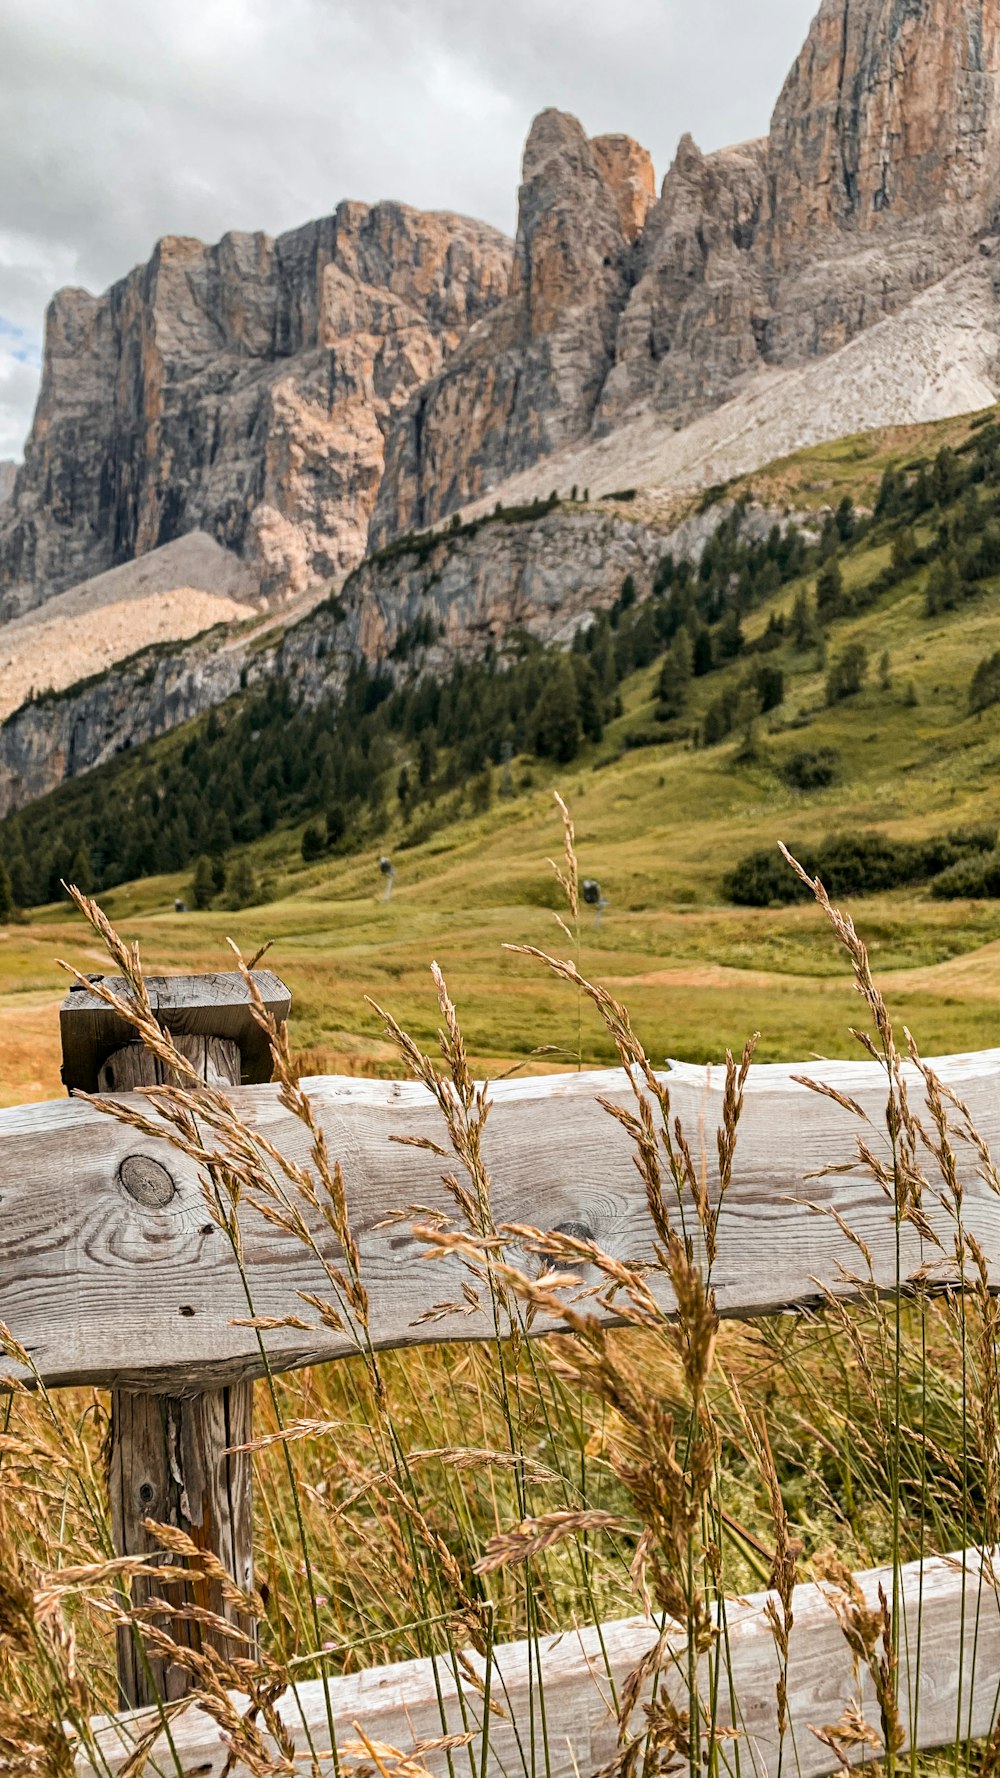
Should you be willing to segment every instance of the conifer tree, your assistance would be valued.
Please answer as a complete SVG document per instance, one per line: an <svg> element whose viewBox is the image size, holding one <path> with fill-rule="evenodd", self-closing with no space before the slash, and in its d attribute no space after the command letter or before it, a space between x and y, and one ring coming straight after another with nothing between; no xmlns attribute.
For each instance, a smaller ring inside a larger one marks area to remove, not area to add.
<svg viewBox="0 0 1000 1778"><path fill-rule="evenodd" d="M258 897L258 889L257 880L250 860L246 853L241 853L234 862L228 876L228 899L231 907L238 909L253 905Z"/></svg>
<svg viewBox="0 0 1000 1778"><path fill-rule="evenodd" d="M904 527L893 536L891 551L891 562L893 573L897 579L903 579L910 568L917 553L917 544L915 534L912 528Z"/></svg>
<svg viewBox="0 0 1000 1778"><path fill-rule="evenodd" d="M317 824L312 823L307 825L303 833L301 843L301 855L304 862L309 863L317 861L323 854L325 849L324 834Z"/></svg>
<svg viewBox="0 0 1000 1778"><path fill-rule="evenodd" d="M539 702L536 719L535 744L537 753L566 764L575 757L581 745L581 731L578 694L575 675L567 658L560 657L549 677Z"/></svg>
<svg viewBox="0 0 1000 1778"><path fill-rule="evenodd" d="M861 690L868 673L868 652L861 642L853 642L845 646L834 659L826 680L826 703L831 706L856 694Z"/></svg>
<svg viewBox="0 0 1000 1778"><path fill-rule="evenodd" d="M686 706L693 669L693 651L689 631L684 626L674 637L660 673L659 686L660 713L670 719L680 715Z"/></svg>
<svg viewBox="0 0 1000 1778"><path fill-rule="evenodd" d="M843 614L849 607L845 592L843 574L839 560L834 557L825 563L817 579L816 590L816 606L818 619L824 623Z"/></svg>
<svg viewBox="0 0 1000 1778"><path fill-rule="evenodd" d="M698 626L693 639L693 673L695 677L702 677L711 672L714 665L714 657L711 633L707 625L703 623Z"/></svg>
<svg viewBox="0 0 1000 1778"><path fill-rule="evenodd" d="M590 662L582 657L574 655L573 664L577 683L578 711L581 728L586 739L596 743L602 739L604 725L601 692L597 676Z"/></svg>
<svg viewBox="0 0 1000 1778"><path fill-rule="evenodd" d="M209 836L209 851L211 859L212 874L215 893L221 893L226 883L226 856L233 843L231 824L224 808L217 808L213 818Z"/></svg>
<svg viewBox="0 0 1000 1778"><path fill-rule="evenodd" d="M428 727L421 733L418 745L418 777L421 788L426 790L434 778L437 767L437 752L435 742L434 731Z"/></svg>
<svg viewBox="0 0 1000 1778"><path fill-rule="evenodd" d="M89 853L86 844L82 843L77 849L70 867L69 881L84 894L91 895L96 887Z"/></svg>
<svg viewBox="0 0 1000 1778"><path fill-rule="evenodd" d="M491 765L488 761L473 782L471 790L471 805L473 812L482 813L488 811L492 804L493 798L493 773Z"/></svg>
<svg viewBox="0 0 1000 1778"><path fill-rule="evenodd" d="M979 713L1000 701L1000 650L981 660L974 673L970 689L970 710L974 713Z"/></svg>
<svg viewBox="0 0 1000 1778"><path fill-rule="evenodd" d="M192 901L195 908L201 910L207 909L211 904L216 892L214 871L211 859L206 855L202 855L197 860L191 892Z"/></svg>
<svg viewBox="0 0 1000 1778"><path fill-rule="evenodd" d="M808 593L805 588L800 588L793 605L790 622L790 634L795 647L801 650L813 645L817 638L816 616Z"/></svg>
<svg viewBox="0 0 1000 1778"><path fill-rule="evenodd" d="M29 877L26 860L22 850L15 848L9 858L9 872L14 908L23 908L30 902Z"/></svg>
<svg viewBox="0 0 1000 1778"><path fill-rule="evenodd" d="M734 608L726 613L716 632L715 645L720 662L734 659L742 652L745 640L738 613Z"/></svg>
<svg viewBox="0 0 1000 1778"><path fill-rule="evenodd" d="M962 601L963 588L958 562L954 554L949 552L938 559L932 566L928 580L925 598L925 611L928 616L934 616L955 609Z"/></svg>

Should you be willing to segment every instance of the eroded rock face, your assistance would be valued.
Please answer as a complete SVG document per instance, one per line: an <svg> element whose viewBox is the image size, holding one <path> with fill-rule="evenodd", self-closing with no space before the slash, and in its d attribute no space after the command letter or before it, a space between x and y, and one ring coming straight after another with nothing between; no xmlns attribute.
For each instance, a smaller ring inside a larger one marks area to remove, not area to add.
<svg viewBox="0 0 1000 1778"><path fill-rule="evenodd" d="M642 249L643 271L620 325L616 365L601 403L600 422L605 428L641 401L684 419L734 393L740 379L764 363L788 363L835 350L951 272L993 228L1000 194L1000 0L824 0L778 102L767 141L703 158L687 139L665 181L662 200L650 217Z"/></svg>
<svg viewBox="0 0 1000 1778"><path fill-rule="evenodd" d="M618 325L615 363L604 386L596 418L596 431L608 432L639 404L649 403L681 420L732 395L745 375L760 367L758 319L766 300L764 275L757 250L766 196L767 143L757 142L706 157L688 135L684 137L663 185L661 199L650 212L639 250L637 282Z"/></svg>
<svg viewBox="0 0 1000 1778"><path fill-rule="evenodd" d="M679 428L741 393L770 367L800 364L837 350L975 261L980 243L1000 232L1000 0L824 0L779 99L768 139L706 155L685 136L657 199L649 155L626 135L589 138L575 118L547 110L533 124L525 149L516 244L477 224L388 205L343 204L334 216L277 239L234 234L213 247L173 238L103 298L63 291L50 310L42 395L23 470L0 518L0 617L197 527L250 563L266 600L341 579L369 547L428 525L561 450L599 438L643 412Z"/></svg>
<svg viewBox="0 0 1000 1778"><path fill-rule="evenodd" d="M585 155L567 120L540 119L535 149L557 136L564 145L552 221L543 235L533 225L529 178L523 191L516 274L521 290L540 246L545 297L531 312L543 319L550 361L599 364L609 318L614 320L614 351L598 399L590 409L591 377L539 376L539 327L525 344L515 316L500 351L499 316L460 353L396 425L376 512L377 539L435 519L568 439L606 433L645 408L680 426L727 400L761 370L833 352L955 271L996 228L1000 197L1000 0L824 0L780 97L768 138L706 156L685 136L656 203L649 205L648 160L627 138L598 138ZM590 163L618 202L626 296L612 280L589 280L603 311L583 313L573 276L575 235L564 214L591 186ZM511 423L525 392L536 413L535 425Z"/></svg>
<svg viewBox="0 0 1000 1778"><path fill-rule="evenodd" d="M997 78L1000 65L1000 10L996 0L823 0L805 45L786 82L771 122L770 163L774 181L771 252L775 266L802 258L813 236L833 231L872 235L943 212L943 225L975 233L987 229L997 197ZM964 216L955 206L972 206Z"/></svg>
<svg viewBox="0 0 1000 1778"><path fill-rule="evenodd" d="M556 509L533 522L492 521L470 534L443 534L431 551L371 559L354 572L336 603L326 602L293 626L268 636L242 637L216 632L176 646L151 650L120 663L99 679L26 703L0 725L0 817L123 751L167 732L246 688L284 675L310 703L337 691L360 658L402 677L418 672L447 673L456 656L480 657L489 645L501 650L511 630L526 631L545 644L567 645L592 610L611 605L630 573L641 596L650 590L657 565L666 552L696 561L729 508L721 506L691 517L671 531L602 509ZM788 516L751 506L740 513L744 536L761 538ZM434 639L411 651L395 648L401 637L419 627Z"/></svg>
<svg viewBox="0 0 1000 1778"><path fill-rule="evenodd" d="M646 152L625 136L588 139L577 119L549 110L533 123L525 151L510 299L473 332L442 373L427 384L392 432L382 493L374 515L371 540L374 545L391 533L416 529L588 431L614 358L617 324L632 282L636 244L653 192L653 166Z"/></svg>
<svg viewBox="0 0 1000 1778"><path fill-rule="evenodd" d="M8 501L13 493L17 466L13 460L3 459L0 462L0 508Z"/></svg>
<svg viewBox="0 0 1000 1778"><path fill-rule="evenodd" d="M976 240L993 230L1000 193L1000 0L825 0L777 104L769 142L770 214L765 238L773 301L767 339L768 355L780 360L833 349L954 269Z"/></svg>
<svg viewBox="0 0 1000 1778"><path fill-rule="evenodd" d="M41 395L15 498L0 521L0 605L10 613L198 527L243 554L257 570L264 596L282 596L345 573L364 553L369 518L382 472L385 429L394 410L439 368L460 340L508 291L511 248L496 230L452 216L423 214L398 205L342 205L334 216L273 240L263 235L229 235L214 247L181 237L161 240L150 261L98 299L82 291L61 291L49 309Z"/></svg>

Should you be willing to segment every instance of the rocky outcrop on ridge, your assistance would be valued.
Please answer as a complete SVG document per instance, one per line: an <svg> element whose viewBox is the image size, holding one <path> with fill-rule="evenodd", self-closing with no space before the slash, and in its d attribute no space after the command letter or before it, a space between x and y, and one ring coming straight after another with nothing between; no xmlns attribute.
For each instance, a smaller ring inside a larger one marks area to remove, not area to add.
<svg viewBox="0 0 1000 1778"><path fill-rule="evenodd" d="M4 505L10 498L13 492L17 466L13 460L3 458L0 462L0 506Z"/></svg>
<svg viewBox="0 0 1000 1778"><path fill-rule="evenodd" d="M382 475L385 431L396 408L440 368L447 355L508 290L511 245L496 230L455 216L424 214L397 204L344 204L333 216L273 240L262 234L230 234L213 247L185 237L163 239L150 259L100 298L75 289L58 293L47 315L43 378L35 421L11 500L0 519L0 610L10 614L198 528L248 560L265 597L284 597L346 573L364 553L370 514Z"/></svg>
<svg viewBox="0 0 1000 1778"><path fill-rule="evenodd" d="M457 655L481 655L490 643L501 649L511 630L521 630L548 644L567 644L592 610L610 606L630 573L641 596L649 591L658 561L667 551L696 560L729 508L721 505L671 528L638 522L613 509L559 507L528 523L494 518L460 533L449 532L370 560L351 576L338 599L325 603L283 633L261 636L216 630L189 644L145 650L92 681L25 704L0 725L0 817L121 752L159 736L248 688L285 675L310 702L337 690L352 665L362 659L401 674L422 671L445 673ZM781 516L750 506L741 520L747 536L764 537Z"/></svg>
<svg viewBox="0 0 1000 1778"><path fill-rule="evenodd" d="M533 123L525 148L510 298L476 329L443 371L420 392L391 433L383 485L373 518L370 540L375 546L393 534L423 527L455 506L577 438L588 429L614 359L617 326L631 287L640 232L655 194L650 156L626 136L588 139L576 118L548 110Z"/></svg>
<svg viewBox="0 0 1000 1778"><path fill-rule="evenodd" d="M760 141L709 156L703 154L690 136L685 136L664 182L662 196L650 214L638 254L636 283L618 324L614 364L606 380L593 421L598 436L611 431L644 402L684 417L726 399L761 363L760 319L766 304L765 276L752 251L760 229L767 185L767 144Z"/></svg>

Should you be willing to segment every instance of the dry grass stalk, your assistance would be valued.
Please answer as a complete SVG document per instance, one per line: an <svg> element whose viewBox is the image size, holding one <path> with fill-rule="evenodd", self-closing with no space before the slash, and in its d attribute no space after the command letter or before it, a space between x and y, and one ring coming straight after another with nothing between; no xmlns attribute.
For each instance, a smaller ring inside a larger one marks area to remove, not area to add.
<svg viewBox="0 0 1000 1778"><path fill-rule="evenodd" d="M492 1538L474 1570L480 1575L525 1562L569 1537L575 1537L591 1531L626 1531L630 1529L628 1522L617 1515L603 1511L591 1509L579 1511L559 1510L524 1521L512 1530Z"/></svg>
<svg viewBox="0 0 1000 1778"><path fill-rule="evenodd" d="M855 1663L856 1672L864 1667L871 1677L880 1714L880 1731L876 1731L865 1722L860 1702L849 1704L837 1724L823 1726L818 1738L842 1755L846 1766L851 1749L864 1745L876 1748L892 1762L905 1744L906 1734L900 1715L898 1691L898 1657L892 1629L890 1604L880 1584L878 1608L869 1607L854 1577L836 1557L830 1555L823 1564L828 1584L825 1589Z"/></svg>

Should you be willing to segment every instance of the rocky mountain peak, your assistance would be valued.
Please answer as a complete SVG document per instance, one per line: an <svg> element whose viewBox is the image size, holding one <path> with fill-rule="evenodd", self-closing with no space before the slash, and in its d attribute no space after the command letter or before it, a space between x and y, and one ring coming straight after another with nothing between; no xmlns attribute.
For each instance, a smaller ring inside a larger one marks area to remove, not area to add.
<svg viewBox="0 0 1000 1778"><path fill-rule="evenodd" d="M63 291L50 308L40 402L23 469L0 517L0 616L197 528L244 557L268 598L339 580L371 545L430 523L547 458L637 420L672 432L749 390L764 372L818 360L921 299L944 280L978 266L976 310L994 300L978 247L1000 227L1000 0L823 0L775 107L769 138L706 154L685 134L657 197L650 155L624 133L589 137L579 120L554 108L535 118L525 144L515 243L468 219L420 212L399 203L342 203L333 215L273 240L262 234L229 234L214 246L174 236L103 297Z"/></svg>
<svg viewBox="0 0 1000 1778"><path fill-rule="evenodd" d="M534 339L562 329L568 311L584 307L596 318L598 334L606 331L600 321L620 303L626 251L639 233L629 220L636 203L627 185L630 175L625 153L608 144L627 138L590 140L575 117L550 109L534 120L525 146L518 212L518 225L511 293L515 304L522 303L527 338ZM644 152L632 143L636 158Z"/></svg>
<svg viewBox="0 0 1000 1778"><path fill-rule="evenodd" d="M937 216L944 229L983 230L989 226L1000 194L1000 0L824 0L773 112L769 162L773 178L773 254L777 265L802 254L811 235L831 230L873 234Z"/></svg>
<svg viewBox="0 0 1000 1778"><path fill-rule="evenodd" d="M632 138L622 134L607 134L592 139L592 147L603 177L616 199L622 235L630 246L641 236L650 209L656 198L656 184L654 164L648 151Z"/></svg>
<svg viewBox="0 0 1000 1778"><path fill-rule="evenodd" d="M383 487L373 518L370 542L428 523L455 505L578 438L589 429L614 360L617 325L631 289L643 221L655 196L653 167L647 152L625 135L588 138L578 119L558 110L546 110L531 125L524 152L510 298L457 351L447 367L424 388L390 436Z"/></svg>
<svg viewBox="0 0 1000 1778"><path fill-rule="evenodd" d="M283 597L343 576L363 555L392 416L443 363L461 339L508 294L512 247L498 231L471 220L390 204L343 204L336 214L274 239L262 233L229 233L213 246L188 237L166 236L144 263L99 298L78 289L59 292L48 309L41 394L15 497L0 517L0 620L197 529L244 557L265 597Z"/></svg>

